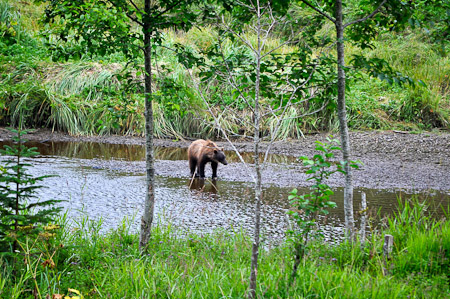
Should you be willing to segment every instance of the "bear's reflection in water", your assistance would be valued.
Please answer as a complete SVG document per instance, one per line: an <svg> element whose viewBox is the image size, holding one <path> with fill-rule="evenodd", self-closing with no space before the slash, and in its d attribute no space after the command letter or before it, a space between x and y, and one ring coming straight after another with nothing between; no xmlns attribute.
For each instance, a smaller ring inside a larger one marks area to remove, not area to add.
<svg viewBox="0 0 450 299"><path fill-rule="evenodd" d="M213 180L197 178L194 178L189 181L189 186L190 190L198 190L204 192L212 193L216 194L218 191L217 184L217 180L213 179Z"/></svg>

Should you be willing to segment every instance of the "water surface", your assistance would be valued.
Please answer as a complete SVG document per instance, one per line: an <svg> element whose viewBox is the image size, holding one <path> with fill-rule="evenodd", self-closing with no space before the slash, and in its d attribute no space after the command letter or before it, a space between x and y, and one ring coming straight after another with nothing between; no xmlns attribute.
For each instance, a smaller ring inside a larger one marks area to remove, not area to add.
<svg viewBox="0 0 450 299"><path fill-rule="evenodd" d="M64 199L62 205L70 217L77 219L86 214L92 221L102 219L104 229L115 228L126 218L130 219L134 230L139 230L139 219L144 208L145 190L145 177L143 173L132 173L121 170L107 169L92 166L91 159L137 161L144 160L145 152L143 146L72 142L46 143L29 143L30 146L37 146L41 154L36 158L28 159L34 166L30 171L35 175L58 175L43 181L46 188L39 191L39 199ZM206 233L218 228L252 231L254 206L252 182L212 181L191 180L188 176L184 177L156 176L156 199L155 214L163 221L170 221L175 225L191 231ZM263 226L266 239L282 239L287 226L286 212L289 207L288 194L294 186L287 187L263 186ZM370 189L356 189L354 201L355 210L359 209L360 195L363 190L366 194L371 216L375 218L376 214L383 216L390 215L395 211L398 203L398 197L405 199L410 198L412 194L406 194L401 191L393 191ZM342 235L344 217L343 210L343 188L337 188L332 198L338 205L325 220L326 238L331 241L339 239ZM449 195L434 191L430 191L419 195L422 199L426 198L432 205L430 212L439 218L444 215L439 205L449 206L450 202ZM172 148L156 148L155 153L157 159L166 160L186 160L186 149ZM273 154L270 158L270 163L294 163L295 158ZM238 161L237 157L227 153L229 161ZM250 154L245 159L252 159ZM301 191L308 192L305 187Z"/></svg>

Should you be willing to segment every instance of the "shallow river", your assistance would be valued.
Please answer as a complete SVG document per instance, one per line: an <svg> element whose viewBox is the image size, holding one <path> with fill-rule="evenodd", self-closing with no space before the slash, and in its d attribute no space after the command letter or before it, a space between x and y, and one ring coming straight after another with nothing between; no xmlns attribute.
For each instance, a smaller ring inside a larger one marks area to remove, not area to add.
<svg viewBox="0 0 450 299"><path fill-rule="evenodd" d="M29 146L37 146L41 154L30 161L34 166L29 171L35 175L58 175L44 180L46 188L39 191L39 198L44 199L52 198L65 200L62 205L70 218L75 219L86 216L91 220L103 220L103 230L117 227L125 219L130 220L132 229L137 231L145 197L145 175L138 171L128 171L120 167L101 168L91 161L107 160L111 164L127 161L143 161L145 152L142 146L66 142L68 143L30 143ZM254 205L252 183L220 180L213 182L207 179L203 184L197 180L190 182L188 166L186 161L186 177L156 176L156 203L155 212L158 218L165 223L169 222L188 231L209 232L217 228L252 231ZM263 211L264 233L267 240L282 238L287 226L286 212L289 205L287 199L289 191L294 187L265 186L263 190ZM397 208L397 197L408 198L412 196L399 191L356 189L355 194L355 210L359 210L361 190L366 193L371 215L375 217L377 213L384 216L389 215ZM326 220L325 231L326 238L332 242L341 238L344 217L343 212L343 189L337 188L332 199L337 203L338 208L334 209ZM440 218L443 214L440 205L449 206L450 196L444 193L430 191L419 195L432 203L431 212ZM177 148L157 148L155 154L158 160L186 160L186 150ZM295 163L295 159L291 157L274 155L269 158L270 163L282 164ZM237 157L227 152L229 162L237 162ZM251 155L247 155L244 159L251 159Z"/></svg>

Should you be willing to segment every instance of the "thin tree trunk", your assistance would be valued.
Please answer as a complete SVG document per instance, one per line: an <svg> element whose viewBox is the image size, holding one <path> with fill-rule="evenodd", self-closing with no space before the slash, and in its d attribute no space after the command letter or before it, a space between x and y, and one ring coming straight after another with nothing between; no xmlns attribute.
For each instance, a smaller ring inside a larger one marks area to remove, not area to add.
<svg viewBox="0 0 450 299"><path fill-rule="evenodd" d="M255 219L254 236L254 240L252 248L251 265L250 288L249 294L249 298L256 298L256 285L257 277L258 261L260 241L261 205L261 197L262 193L261 182L261 169L259 161L259 129L254 130L258 135L255 136L255 144L254 146L256 179L255 186ZM259 120L254 122L259 124ZM260 118L259 114L256 118Z"/></svg>
<svg viewBox="0 0 450 299"><path fill-rule="evenodd" d="M257 276L258 260L260 240L261 197L262 193L261 180L261 166L259 162L259 149L260 139L259 134L260 116L258 104L259 97L258 95L259 91L256 89L255 108L255 126L254 149L254 156L256 177L255 188L255 217L254 236L254 240L252 248L251 267L250 285L250 289L249 298L256 298L256 284ZM257 87L259 84L259 69L258 67L257 76ZM260 62L258 59L258 64Z"/></svg>
<svg viewBox="0 0 450 299"><path fill-rule="evenodd" d="M21 170L19 166L21 161L22 140L21 135L21 130L19 126L18 136L19 136L18 152L16 160L16 165L18 166L16 172L16 176L17 180L16 184L15 209L15 213L16 217L20 216L19 215L19 206L20 196L19 198L20 190L20 183L19 183L21 179ZM17 218L16 218L14 220L14 233L18 234L17 233L19 227ZM17 239L14 239L13 246L13 253L15 253L18 247L18 244ZM14 258L14 263L16 263L16 258Z"/></svg>
<svg viewBox="0 0 450 299"><path fill-rule="evenodd" d="M336 20L335 24L337 35L337 47L338 63L337 67L338 73L338 112L340 136L343 153L343 159L346 163L345 170L344 203L345 221L346 235L349 240L353 240L354 230L353 201L353 189L351 168L349 164L351 150L347 122L345 96L345 86L346 82L344 66L345 66L344 37L343 15L342 8L342 0L336 0L335 14Z"/></svg>
<svg viewBox="0 0 450 299"><path fill-rule="evenodd" d="M260 241L261 195L262 195L261 178L261 166L259 160L260 130L260 121L261 116L259 103L260 91L260 77L261 55L261 46L260 33L261 29L260 18L261 20L259 1L257 1L257 20L258 24L257 31L258 29L257 35L258 41L256 57L256 71L255 94L254 125L255 123L254 138L254 157L256 177L255 186L255 216L254 239L252 249L251 264L251 268L249 298L256 298L256 287L257 277L258 261Z"/></svg>
<svg viewBox="0 0 450 299"><path fill-rule="evenodd" d="M367 193L363 192L361 194L361 220L360 237L361 247L364 247L365 243L365 237L366 221L367 209L366 194Z"/></svg>
<svg viewBox="0 0 450 299"><path fill-rule="evenodd" d="M143 29L144 37L145 78L145 124L146 146L146 172L147 188L144 213L141 219L141 225L140 242L139 246L141 252L145 251L147 247L151 234L151 228L153 220L155 200L154 187L154 160L153 137L153 122L152 99L152 92L151 88L152 82L151 53L151 33L150 18L145 16ZM150 16L150 0L145 0L145 12L147 16Z"/></svg>

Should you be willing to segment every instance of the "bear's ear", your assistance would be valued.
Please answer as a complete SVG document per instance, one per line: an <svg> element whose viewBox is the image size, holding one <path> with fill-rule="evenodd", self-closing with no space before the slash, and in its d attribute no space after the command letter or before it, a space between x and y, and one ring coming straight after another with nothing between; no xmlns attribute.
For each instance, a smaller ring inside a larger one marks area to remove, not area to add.
<svg viewBox="0 0 450 299"><path fill-rule="evenodd" d="M224 151L224 148L223 147L219 150Z"/></svg>

